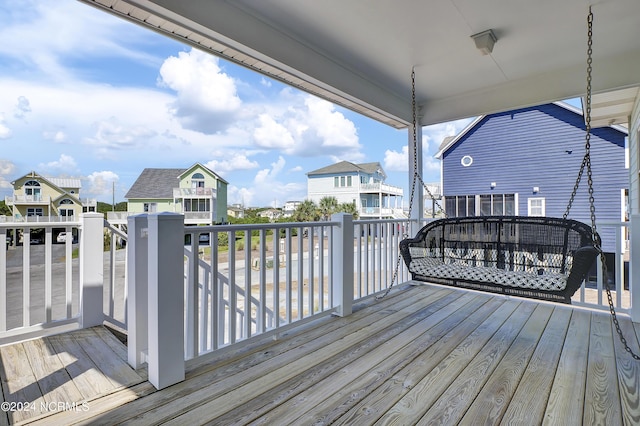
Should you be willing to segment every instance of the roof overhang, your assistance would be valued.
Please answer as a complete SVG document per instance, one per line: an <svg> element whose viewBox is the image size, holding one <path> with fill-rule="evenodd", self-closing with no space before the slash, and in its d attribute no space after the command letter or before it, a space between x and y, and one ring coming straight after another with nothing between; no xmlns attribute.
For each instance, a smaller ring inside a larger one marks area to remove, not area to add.
<svg viewBox="0 0 640 426"><path fill-rule="evenodd" d="M501 0L407 0L400 2L285 0L80 0L219 56L397 128L405 127L412 121L411 70L416 74L416 105L425 125L583 96L585 88L588 1L582 0L551 0L508 2ZM593 93L640 87L640 0L606 0L593 5ZM491 53L482 56L469 36L492 28L497 40Z"/></svg>

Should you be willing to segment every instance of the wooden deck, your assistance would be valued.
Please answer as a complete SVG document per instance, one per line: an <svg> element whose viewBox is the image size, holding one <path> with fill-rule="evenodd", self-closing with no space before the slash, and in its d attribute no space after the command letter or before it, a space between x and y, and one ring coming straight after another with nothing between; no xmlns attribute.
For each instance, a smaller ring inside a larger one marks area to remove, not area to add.
<svg viewBox="0 0 640 426"><path fill-rule="evenodd" d="M34 421L38 424L203 424L465 424L583 424L640 425L640 362L634 361L621 347L608 313L428 285L399 287L382 300L357 304L355 313L347 318L323 317L275 337L260 337L188 363L187 380L158 392L144 378L144 371L135 372L123 364L124 347L101 327L2 348L2 386L5 400L28 401L81 402L81 408L39 413L16 412L2 421ZM637 328L625 316L620 323L632 349L638 351ZM83 339L94 339L107 347L83 347Z"/></svg>

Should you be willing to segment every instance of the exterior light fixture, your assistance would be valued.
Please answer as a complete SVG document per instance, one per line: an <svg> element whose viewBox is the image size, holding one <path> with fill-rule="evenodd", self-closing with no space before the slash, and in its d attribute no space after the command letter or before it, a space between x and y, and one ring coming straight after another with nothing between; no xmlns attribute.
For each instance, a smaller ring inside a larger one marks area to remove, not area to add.
<svg viewBox="0 0 640 426"><path fill-rule="evenodd" d="M495 182L491 182L490 185L491 189L494 189L497 185L497 183Z"/></svg>
<svg viewBox="0 0 640 426"><path fill-rule="evenodd" d="M474 41L477 49L484 55L491 54L493 49L495 42L496 44L497 39L493 31L491 29L472 35L471 37Z"/></svg>
<svg viewBox="0 0 640 426"><path fill-rule="evenodd" d="M535 186L534 188L533 186L532 192L534 193L538 193L540 191L539 187Z"/></svg>

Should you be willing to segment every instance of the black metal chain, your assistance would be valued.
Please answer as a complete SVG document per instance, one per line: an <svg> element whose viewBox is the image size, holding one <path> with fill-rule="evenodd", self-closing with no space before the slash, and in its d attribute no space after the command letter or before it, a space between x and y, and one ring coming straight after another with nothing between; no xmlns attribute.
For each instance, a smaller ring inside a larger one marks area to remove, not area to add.
<svg viewBox="0 0 640 426"><path fill-rule="evenodd" d="M619 323L615 309L612 294L607 275L608 275L605 253L602 248L600 239L597 232L593 180L590 153L591 144L592 80L593 29L593 13L590 6L587 21L588 34L587 47L587 86L585 100L585 153L567 208L563 216L566 220L577 193L585 168L587 172L587 179L593 244L597 251L602 267L604 285L610 312L615 329L624 348L635 360L640 360L640 356L633 352L624 336Z"/></svg>

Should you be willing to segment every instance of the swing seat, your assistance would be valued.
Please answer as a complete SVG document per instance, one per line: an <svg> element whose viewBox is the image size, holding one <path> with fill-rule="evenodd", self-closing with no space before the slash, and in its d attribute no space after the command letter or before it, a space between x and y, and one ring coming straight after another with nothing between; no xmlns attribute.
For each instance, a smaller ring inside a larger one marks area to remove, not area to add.
<svg viewBox="0 0 640 426"><path fill-rule="evenodd" d="M431 222L422 228L414 238L407 238L400 242L400 250L413 280L430 282L497 293L527 297L570 304L572 295L578 290L595 261L598 251L594 246L591 226L571 219L539 217L501 216L480 216L442 219ZM596 233L596 241L601 241Z"/></svg>

